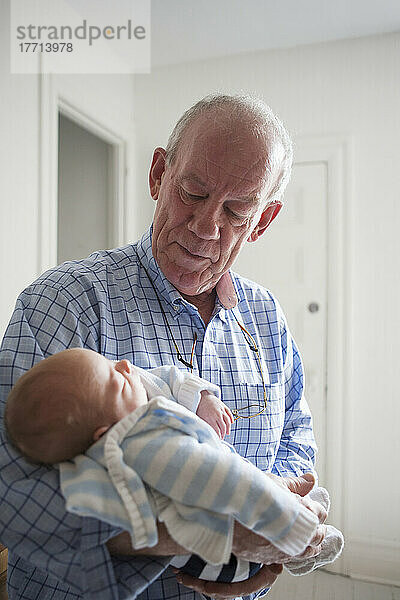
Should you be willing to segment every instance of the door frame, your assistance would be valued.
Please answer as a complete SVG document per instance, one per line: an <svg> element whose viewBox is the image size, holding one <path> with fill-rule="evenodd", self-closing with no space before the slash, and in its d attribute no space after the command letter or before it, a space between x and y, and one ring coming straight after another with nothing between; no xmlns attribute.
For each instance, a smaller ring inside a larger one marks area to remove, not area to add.
<svg viewBox="0 0 400 600"><path fill-rule="evenodd" d="M326 423L326 479L332 502L328 519L344 532L348 532L348 514L346 500L349 488L348 482L349 472L347 468L348 460L350 424L353 389L351 362L353 344L352 329L352 277L354 266L351 236L353 221L352 185L353 177L353 141L351 136L343 135L322 136L299 136L295 141L295 164L325 163L327 170L328 229L327 234L328 249L327 296L328 300L327 323ZM347 558L343 557L329 567L330 571L347 574L348 570Z"/></svg>
<svg viewBox="0 0 400 600"><path fill-rule="evenodd" d="M119 246L126 244L126 199L127 147L126 140L111 130L108 124L92 118L76 99L72 101L63 94L57 83L57 79L50 74L41 73L40 78L39 92L40 96L39 107L40 112L39 119L40 125L39 146L39 169L38 244L38 272L41 273L57 264L58 195L58 146L59 142L58 127L59 114L63 115L110 145L112 149L109 162L110 176L110 196L112 200L108 217L111 223L112 246Z"/></svg>

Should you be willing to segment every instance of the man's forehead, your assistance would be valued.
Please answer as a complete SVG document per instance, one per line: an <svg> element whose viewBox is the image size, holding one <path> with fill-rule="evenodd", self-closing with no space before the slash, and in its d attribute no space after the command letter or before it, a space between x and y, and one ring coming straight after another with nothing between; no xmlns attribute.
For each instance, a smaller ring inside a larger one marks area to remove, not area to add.
<svg viewBox="0 0 400 600"><path fill-rule="evenodd" d="M202 145L211 153L214 151L222 152L221 151L235 150L237 153L242 148L259 153L262 152L267 152L267 144L265 136L261 136L253 130L255 129L248 120L227 118L223 113L201 115L189 125L184 133L182 142L188 147Z"/></svg>
<svg viewBox="0 0 400 600"><path fill-rule="evenodd" d="M238 197L249 198L253 196L259 196L262 190L268 183L269 179L268 160L264 155L248 152L242 154L232 150L228 152L219 152L214 148L203 148L203 152L193 144L191 151L181 155L181 159L177 161L175 174L180 183L188 182L198 188L210 191L215 188L222 189L226 187L237 192Z"/></svg>
<svg viewBox="0 0 400 600"><path fill-rule="evenodd" d="M228 161L232 164L254 165L259 162L264 167L268 164L269 148L270 143L265 137L256 133L250 125L242 121L225 123L212 118L212 115L203 115L189 125L183 135L178 152L182 161L186 162L190 160L201 161L206 161L211 164L216 163L217 165L222 161Z"/></svg>
<svg viewBox="0 0 400 600"><path fill-rule="evenodd" d="M181 181L185 179L196 183L200 188L221 187L233 187L238 198L259 200L270 186L272 176L271 167L274 162L275 150L273 141L258 133L254 129L246 119L234 119L219 113L211 113L200 116L188 126L182 138L175 164L175 173Z"/></svg>

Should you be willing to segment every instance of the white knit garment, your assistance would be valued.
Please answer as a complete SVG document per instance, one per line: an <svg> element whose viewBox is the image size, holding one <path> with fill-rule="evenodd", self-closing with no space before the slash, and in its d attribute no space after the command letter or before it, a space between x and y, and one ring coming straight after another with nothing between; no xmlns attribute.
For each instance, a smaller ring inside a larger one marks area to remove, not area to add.
<svg viewBox="0 0 400 600"><path fill-rule="evenodd" d="M306 559L294 558L289 562L284 565L285 569L293 575L297 576L306 574L316 569L334 561L338 558L342 551L344 546L344 538L342 532L331 525L327 525L327 529L326 534L321 546L321 552L317 556ZM317 487L311 491L309 495L311 499L318 502L323 505L326 510L329 511L330 505L330 500L328 492L325 488Z"/></svg>

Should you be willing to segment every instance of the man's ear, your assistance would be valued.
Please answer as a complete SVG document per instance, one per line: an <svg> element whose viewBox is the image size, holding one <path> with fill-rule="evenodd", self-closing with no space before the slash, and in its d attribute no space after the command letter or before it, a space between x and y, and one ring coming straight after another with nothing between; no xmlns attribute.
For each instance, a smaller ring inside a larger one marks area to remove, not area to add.
<svg viewBox="0 0 400 600"><path fill-rule="evenodd" d="M155 202L158 198L162 177L165 170L166 163L165 160L166 152L163 148L159 147L155 149L153 155L152 162L149 174L149 184L150 192L152 197Z"/></svg>
<svg viewBox="0 0 400 600"><path fill-rule="evenodd" d="M93 442L95 442L101 438L110 428L110 426L102 426L98 428L97 428L94 433L93 436Z"/></svg>
<svg viewBox="0 0 400 600"><path fill-rule="evenodd" d="M267 206L261 215L260 219L258 223L254 228L252 232L247 241L252 242L256 241L266 230L279 213L283 205L283 203L279 201L275 201Z"/></svg>

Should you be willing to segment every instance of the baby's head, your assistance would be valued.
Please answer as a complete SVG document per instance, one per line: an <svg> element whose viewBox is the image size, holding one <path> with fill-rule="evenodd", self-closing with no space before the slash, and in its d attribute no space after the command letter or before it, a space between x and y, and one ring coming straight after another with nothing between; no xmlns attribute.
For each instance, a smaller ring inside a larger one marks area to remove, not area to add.
<svg viewBox="0 0 400 600"><path fill-rule="evenodd" d="M80 348L76 348L63 351L41 361L19 378L8 396L5 413L5 426L10 439L26 458L34 462L51 464L67 460L83 452L115 423L139 406L147 403L147 395L136 370L127 359L114 362L93 351Z"/></svg>

